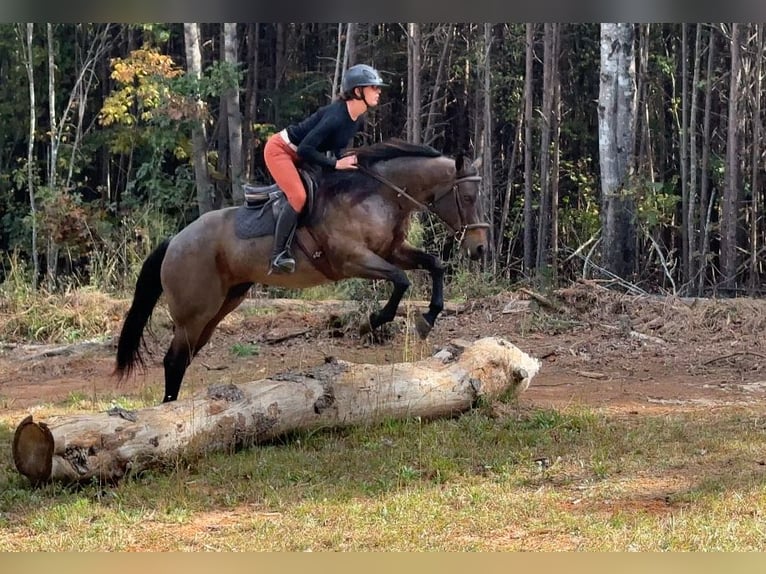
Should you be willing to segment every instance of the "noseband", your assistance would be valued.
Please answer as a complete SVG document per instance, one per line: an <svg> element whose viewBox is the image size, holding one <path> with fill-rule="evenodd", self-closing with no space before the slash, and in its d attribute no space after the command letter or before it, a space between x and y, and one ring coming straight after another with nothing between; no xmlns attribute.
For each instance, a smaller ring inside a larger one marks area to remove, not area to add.
<svg viewBox="0 0 766 574"><path fill-rule="evenodd" d="M404 197L412 203L422 209L437 215L447 227L451 229L460 243L463 239L467 231L472 229L487 228L491 226L487 223L481 223L465 224L464 206L459 191L459 184L467 182L479 182L483 179L477 175L464 176L456 179L452 186L433 198L430 203L425 204L417 200L407 193L404 188L401 188L379 174L365 167L359 167L358 169L382 183L396 192L398 197ZM460 227L456 229L434 210L434 206L446 196L451 191L456 204L458 217L460 221Z"/></svg>
<svg viewBox="0 0 766 574"><path fill-rule="evenodd" d="M458 217L461 225L459 230L454 228L442 218L442 221L453 231L459 242L461 242L465 236L466 232L472 229L488 228L491 226L487 223L481 223L465 224L464 206L459 190L460 184L466 182L481 182L482 177L477 175L470 175L461 177L455 180L451 188L446 190L437 196L435 195L429 206L433 206L443 199L451 191L457 208ZM428 206L429 211L436 212Z"/></svg>

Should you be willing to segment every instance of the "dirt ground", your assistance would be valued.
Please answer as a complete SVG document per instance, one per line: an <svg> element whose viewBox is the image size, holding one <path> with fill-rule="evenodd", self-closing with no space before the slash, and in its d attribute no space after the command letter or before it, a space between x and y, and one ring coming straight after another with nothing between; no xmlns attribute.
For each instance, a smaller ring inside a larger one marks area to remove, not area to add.
<svg viewBox="0 0 766 574"><path fill-rule="evenodd" d="M319 365L329 356L357 363L385 363L426 358L453 339L473 340L486 336L501 336L542 361L542 368L520 400L522 406L552 408L576 405L629 413L705 408L727 405L760 405L766 393L766 349L762 340L766 321L766 301L750 299L714 300L636 296L610 291L595 283L581 283L544 298L530 292L505 293L488 298L448 306L429 338L423 342L414 334L412 313L425 309L424 302L403 303L400 316L378 341L360 337L355 322L365 315L364 303L250 299L227 318L187 372L180 398L211 384L259 380L285 371L298 371ZM169 340L169 320L161 305L152 321L152 334L148 335L147 371L123 382L119 387L112 375L117 330L108 340L74 345L0 345L0 409L11 416L63 401L109 400L116 395L138 395L159 402L163 391L162 357Z"/></svg>

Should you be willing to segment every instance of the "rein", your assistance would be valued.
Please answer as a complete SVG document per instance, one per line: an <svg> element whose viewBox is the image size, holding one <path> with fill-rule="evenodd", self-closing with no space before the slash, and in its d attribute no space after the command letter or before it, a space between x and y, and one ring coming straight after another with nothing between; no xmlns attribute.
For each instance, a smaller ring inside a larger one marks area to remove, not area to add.
<svg viewBox="0 0 766 574"><path fill-rule="evenodd" d="M386 178L366 167L360 166L357 169L390 188L397 193L397 197L404 197L419 208L434 214L449 228L454 232L455 236L461 235L458 240L462 242L466 232L471 229L491 227L488 223L463 224L460 229L456 229L442 217L432 209L430 205L420 202L407 193L405 189L398 186ZM475 175L457 178L451 187L433 198L431 205L432 205L443 199L446 194L452 192L456 202L458 210L458 215L462 224L465 219L463 213L463 207L457 192L458 188L461 183L472 181L480 182L482 180L481 176Z"/></svg>

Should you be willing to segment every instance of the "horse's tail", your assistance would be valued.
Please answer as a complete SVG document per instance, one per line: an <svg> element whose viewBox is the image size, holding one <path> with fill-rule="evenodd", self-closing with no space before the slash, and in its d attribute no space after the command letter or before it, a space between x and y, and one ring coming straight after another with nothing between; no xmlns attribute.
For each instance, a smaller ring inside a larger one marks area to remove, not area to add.
<svg viewBox="0 0 766 574"><path fill-rule="evenodd" d="M124 321L118 341L117 348L116 365L113 374L117 376L120 380L129 375L137 364L143 367L144 363L140 350L144 329L163 290L160 277L160 271L170 240L166 239L147 257L143 264L137 280L133 301Z"/></svg>

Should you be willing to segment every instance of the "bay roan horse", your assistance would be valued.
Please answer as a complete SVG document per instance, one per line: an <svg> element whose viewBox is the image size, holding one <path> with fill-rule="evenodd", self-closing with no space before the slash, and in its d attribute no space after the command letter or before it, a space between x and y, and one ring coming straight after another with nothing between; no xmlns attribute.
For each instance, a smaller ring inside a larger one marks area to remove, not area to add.
<svg viewBox="0 0 766 574"><path fill-rule="evenodd" d="M115 374L121 379L143 364L140 348L144 329L163 291L174 326L174 335L164 359L165 391L163 402L176 400L185 373L192 359L209 340L219 322L243 301L250 287L256 283L287 288L305 288L347 278L384 279L394 284L392 294L383 308L369 316L368 331L394 319L398 305L410 283L404 270L422 269L431 273L432 293L429 308L418 320L420 336L426 337L443 307L443 266L439 259L405 242L412 211L428 209L454 231L471 258L480 259L487 249L487 224L481 221L477 165L446 157L431 147L391 141L356 149L359 169L331 172L324 177L316 191L313 209L302 220L297 239L308 230L317 247L307 255L294 241L292 251L297 263L293 274L269 274L273 236L241 239L235 234L235 217L240 207L232 207L205 213L172 237L160 244L145 260L137 280L133 301L124 321L118 341Z"/></svg>

